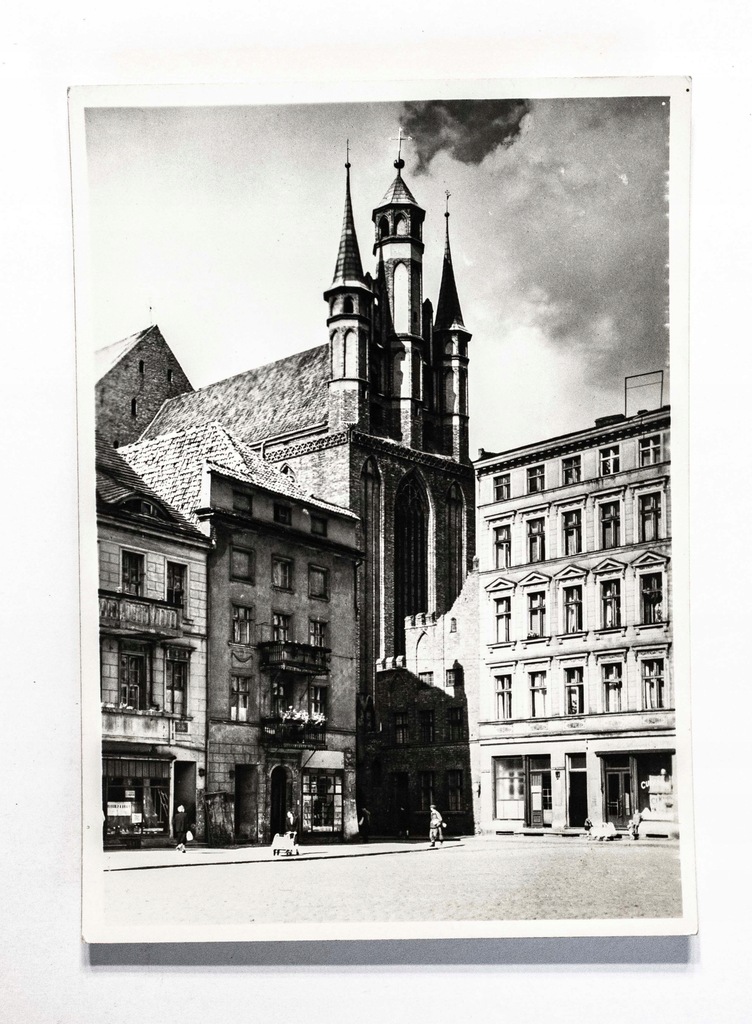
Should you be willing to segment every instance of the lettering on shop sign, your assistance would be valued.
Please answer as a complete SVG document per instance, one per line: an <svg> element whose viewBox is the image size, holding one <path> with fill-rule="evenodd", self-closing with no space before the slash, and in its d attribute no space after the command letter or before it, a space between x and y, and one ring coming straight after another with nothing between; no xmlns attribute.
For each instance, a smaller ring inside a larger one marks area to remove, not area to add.
<svg viewBox="0 0 752 1024"><path fill-rule="evenodd" d="M129 800L124 802L108 802L107 807L107 815L113 817L131 817L131 804Z"/></svg>
<svg viewBox="0 0 752 1024"><path fill-rule="evenodd" d="M134 790L125 790L125 796L126 800L134 800L136 795Z"/></svg>

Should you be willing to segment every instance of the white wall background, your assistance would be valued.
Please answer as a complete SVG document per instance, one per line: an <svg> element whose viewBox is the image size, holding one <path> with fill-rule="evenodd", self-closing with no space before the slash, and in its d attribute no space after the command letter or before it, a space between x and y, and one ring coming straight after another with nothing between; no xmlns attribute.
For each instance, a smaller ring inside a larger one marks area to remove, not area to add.
<svg viewBox="0 0 752 1024"><path fill-rule="evenodd" d="M748 193L752 93L748 71L751 9L741 2L604 4L598 1L504 5L488 1L460 7L442 0L427 6L384 0L368 25L355 4L315 2L278 5L168 2L26 4L13 0L4 10L0 65L3 142L0 164L0 303L3 340L0 409L4 545L0 616L3 643L0 730L2 757L0 864L4 881L0 951L4 1019L23 1022L243 1021L251 1019L358 1020L479 1020L483 1015L530 1022L553 1014L558 1021L659 1019L665 1022L748 1021L750 807L746 778L751 683L741 644L749 623L742 587L749 577L750 555L742 519L749 487L749 320L741 304L749 293L751 214ZM330 966L283 968L266 949L142 950L134 967L120 953L114 964L98 963L79 939L79 748L75 418L71 235L67 157L66 87L73 84L237 81L306 75L322 79L691 74L693 79L692 361L693 677L699 938L685 942L507 942L484 948L385 950L393 965L373 966L374 950L316 951ZM442 954L447 965L409 966Z"/></svg>

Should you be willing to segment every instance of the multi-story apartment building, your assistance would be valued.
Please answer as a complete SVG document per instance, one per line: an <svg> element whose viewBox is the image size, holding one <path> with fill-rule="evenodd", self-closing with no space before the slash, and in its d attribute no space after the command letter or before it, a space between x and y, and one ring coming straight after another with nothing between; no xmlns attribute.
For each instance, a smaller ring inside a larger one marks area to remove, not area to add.
<svg viewBox="0 0 752 1024"><path fill-rule="evenodd" d="M349 510L318 499L296 484L293 476L268 465L214 421L124 447L121 453L158 493L182 511L212 542L208 563L209 616L207 819L210 843L264 842L287 829L287 813L291 810L302 838L350 838L357 833L355 774L356 697L358 687L356 569L363 556L356 543L357 516Z"/></svg>
<svg viewBox="0 0 752 1024"><path fill-rule="evenodd" d="M138 843L169 838L174 808L182 802L199 837L204 837L203 790L206 765L206 641L207 626L206 571L209 540L150 488L103 437L96 438L96 482L98 523L100 652L103 753L102 789L105 843Z"/></svg>
<svg viewBox="0 0 752 1024"><path fill-rule="evenodd" d="M472 754L481 780L480 824L483 831L500 832L534 828L569 829L608 821L623 829L638 809L645 815L647 831L674 832L677 827L675 780L675 689L672 671L671 588L670 411L667 407L631 416L611 416L597 420L594 427L493 455L483 452L477 463L481 641L485 664L481 668L478 741Z"/></svg>

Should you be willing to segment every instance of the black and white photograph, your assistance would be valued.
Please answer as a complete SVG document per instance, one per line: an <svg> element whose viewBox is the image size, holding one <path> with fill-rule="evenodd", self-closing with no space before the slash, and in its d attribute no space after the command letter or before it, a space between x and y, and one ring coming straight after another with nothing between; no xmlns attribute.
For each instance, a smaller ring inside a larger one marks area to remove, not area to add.
<svg viewBox="0 0 752 1024"><path fill-rule="evenodd" d="M292 92L81 88L70 96L78 383L82 640L83 934L95 942L495 936L686 935L696 931L688 622L688 344L689 88L682 78L405 86L375 95L297 96Z"/></svg>

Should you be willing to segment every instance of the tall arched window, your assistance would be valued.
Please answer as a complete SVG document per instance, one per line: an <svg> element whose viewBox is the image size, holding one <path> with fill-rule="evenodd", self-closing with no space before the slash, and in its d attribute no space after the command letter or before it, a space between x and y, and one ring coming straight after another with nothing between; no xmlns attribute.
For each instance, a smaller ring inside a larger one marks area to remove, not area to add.
<svg viewBox="0 0 752 1024"><path fill-rule="evenodd" d="M447 583L448 587L447 600L447 609L451 606L461 591L465 576L463 555L464 541L464 503L461 489L454 483L449 490L447 497L447 562L448 570Z"/></svg>
<svg viewBox="0 0 752 1024"><path fill-rule="evenodd" d="M409 223L407 217L404 215L398 215L395 222L395 233L400 236L404 236L408 234L409 228Z"/></svg>
<svg viewBox="0 0 752 1024"><path fill-rule="evenodd" d="M393 285L393 324L395 333L406 333L410 332L409 311L409 291L408 268L404 263L398 263L394 270Z"/></svg>
<svg viewBox="0 0 752 1024"><path fill-rule="evenodd" d="M381 606L381 479L376 460L370 457L364 464L361 474L361 500L360 507L362 538L365 559L362 572L363 590L363 614L360 631L361 669L363 676L361 683L361 692L373 695L375 676L375 664L380 654Z"/></svg>
<svg viewBox="0 0 752 1024"><path fill-rule="evenodd" d="M395 591L394 654L400 655L405 653L404 620L406 616L428 611L428 538L429 510L427 497L422 484L415 474L411 473L401 483L396 496L394 533L395 537L395 564L394 569Z"/></svg>
<svg viewBox="0 0 752 1024"><path fill-rule="evenodd" d="M359 365L358 354L359 341L357 332L353 330L348 330L345 336L345 377L350 378L355 378L359 376Z"/></svg>
<svg viewBox="0 0 752 1024"><path fill-rule="evenodd" d="M343 314L352 314L354 311L354 307L353 300L350 296L346 296L343 301Z"/></svg>
<svg viewBox="0 0 752 1024"><path fill-rule="evenodd" d="M382 217L379 222L379 238L383 239L389 236L389 225L387 217Z"/></svg>

